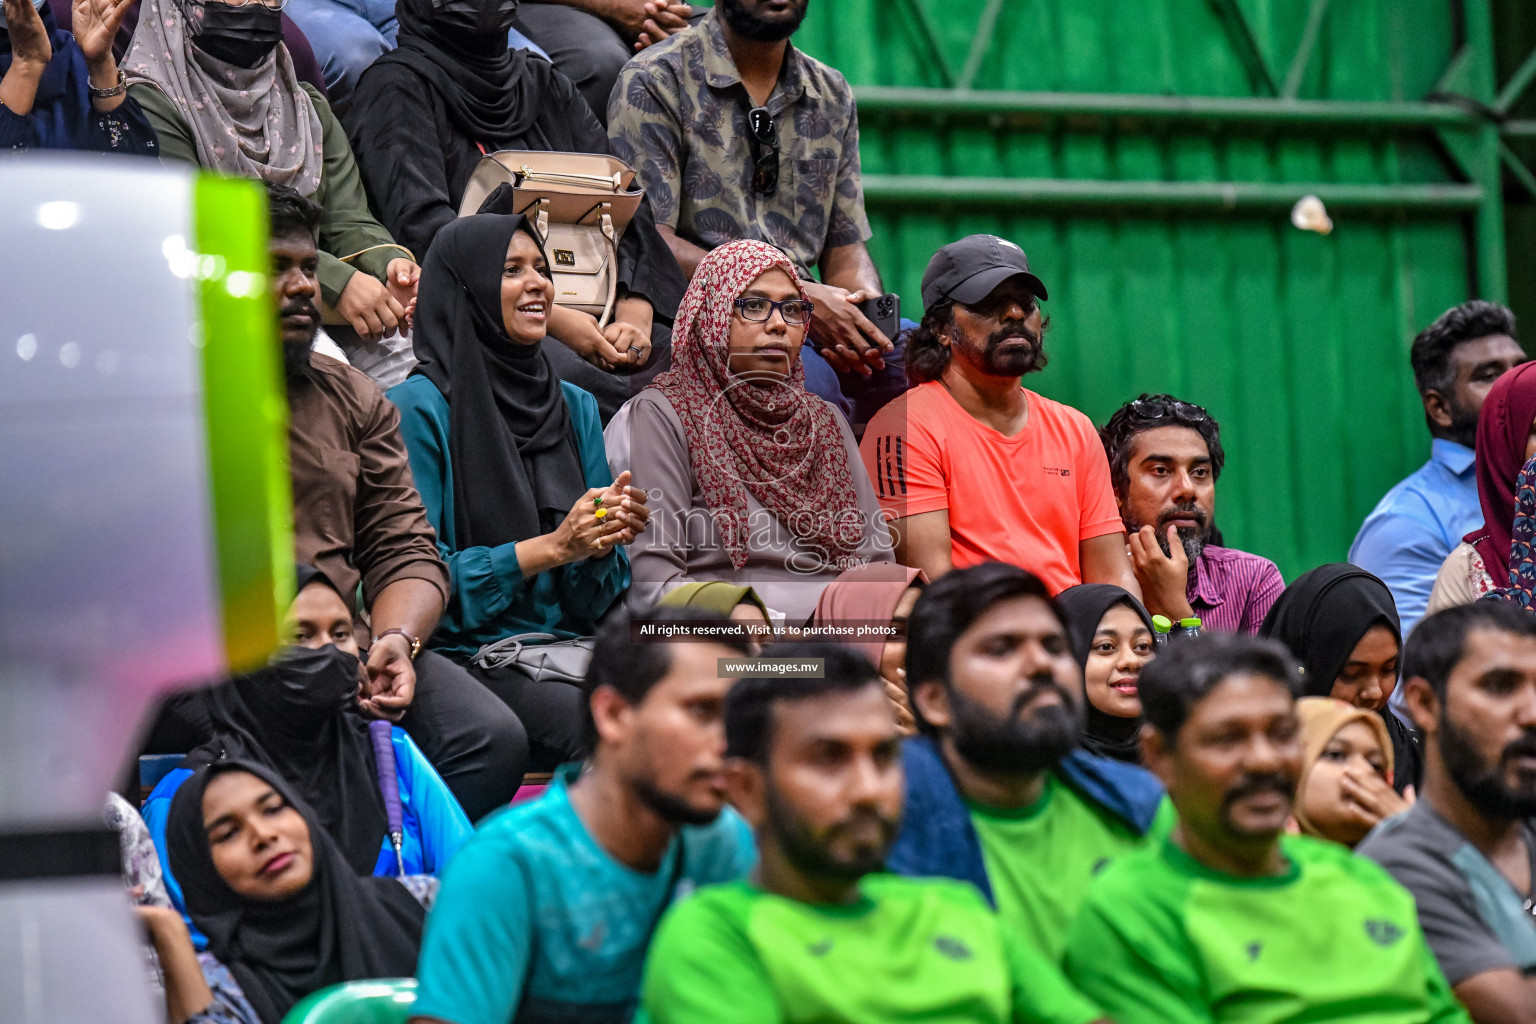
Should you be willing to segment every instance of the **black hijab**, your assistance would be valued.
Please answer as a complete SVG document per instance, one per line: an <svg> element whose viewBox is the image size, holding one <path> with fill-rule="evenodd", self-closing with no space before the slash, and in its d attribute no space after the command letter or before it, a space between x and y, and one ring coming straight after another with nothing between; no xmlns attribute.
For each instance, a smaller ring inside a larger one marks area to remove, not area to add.
<svg viewBox="0 0 1536 1024"><path fill-rule="evenodd" d="M227 680L208 691L208 702L214 737L188 755L187 764L195 768L230 758L263 764L284 777L315 812L355 874L372 874L389 828L369 727L356 708L360 666L357 657L330 644L316 650L299 647L285 649L261 670ZM317 581L336 589L327 576L310 566L298 567L298 589Z"/></svg>
<svg viewBox="0 0 1536 1024"><path fill-rule="evenodd" d="M411 976L415 972L425 911L407 889L393 878L360 877L351 870L314 813L274 771L254 762L226 761L198 771L177 790L167 818L167 843L170 868L181 886L189 916L208 939L208 950L232 971L245 996L265 1024L279 1024L295 1003L316 990L346 981ZM232 771L245 771L267 783L305 818L313 851L313 878L303 890L286 900L271 902L250 899L234 892L215 868L203 818L203 796L211 779Z"/></svg>
<svg viewBox="0 0 1536 1024"><path fill-rule="evenodd" d="M419 363L412 372L431 379L450 405L450 453L453 480L455 544L460 549L522 541L553 530L587 489L573 424L555 371L540 346L515 344L506 333L501 306L501 281L506 253L516 230L538 238L523 216L484 213L452 222L439 233L422 271L413 344Z"/></svg>
<svg viewBox="0 0 1536 1024"><path fill-rule="evenodd" d="M1303 674L1303 696L1329 696L1336 679L1358 643L1373 626L1385 625L1402 646L1401 623L1390 591L1380 578L1350 563L1333 563L1310 570L1290 584L1273 606L1260 627L1259 635L1282 641L1301 663ZM1418 786L1423 767L1418 737L1387 706L1379 711L1394 745L1394 787L1400 792L1408 785Z"/></svg>
<svg viewBox="0 0 1536 1024"><path fill-rule="evenodd" d="M1328 696L1340 671L1363 636L1375 625L1386 625L1401 645L1401 627L1394 600L1386 584L1369 572L1349 563L1334 563L1313 569L1291 583L1269 611L1258 634L1282 641L1303 664L1303 696Z"/></svg>
<svg viewBox="0 0 1536 1024"><path fill-rule="evenodd" d="M376 63L401 63L426 80L442 96L451 119L459 131L490 149L554 149L536 128L554 67L525 49L509 50L506 41L518 5L516 0L460 0L451 13L441 0L397 0L398 48L381 56ZM471 31L465 15L475 8L477 27Z"/></svg>
<svg viewBox="0 0 1536 1024"><path fill-rule="evenodd" d="M1135 597L1120 587L1107 584L1084 584L1067 589L1057 596L1057 604L1065 616L1068 636L1076 661L1085 672L1094 637L1105 614L1113 607L1124 604L1132 608L1151 632L1153 628L1151 616ZM1092 753L1139 765L1141 759L1139 741L1142 719L1113 716L1097 708L1090 700L1086 700L1086 725L1082 747Z"/></svg>

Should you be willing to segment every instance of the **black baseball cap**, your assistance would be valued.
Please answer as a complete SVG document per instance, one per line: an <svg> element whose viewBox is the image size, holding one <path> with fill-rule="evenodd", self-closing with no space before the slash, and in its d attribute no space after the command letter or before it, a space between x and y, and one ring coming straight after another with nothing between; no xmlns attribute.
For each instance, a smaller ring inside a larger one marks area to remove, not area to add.
<svg viewBox="0 0 1536 1024"><path fill-rule="evenodd" d="M1015 243L994 235L976 233L940 248L931 259L922 278L921 297L925 308L947 297L967 305L979 303L1005 280L1020 274L1038 299L1048 299L1047 290L1039 278L1030 272L1025 252Z"/></svg>

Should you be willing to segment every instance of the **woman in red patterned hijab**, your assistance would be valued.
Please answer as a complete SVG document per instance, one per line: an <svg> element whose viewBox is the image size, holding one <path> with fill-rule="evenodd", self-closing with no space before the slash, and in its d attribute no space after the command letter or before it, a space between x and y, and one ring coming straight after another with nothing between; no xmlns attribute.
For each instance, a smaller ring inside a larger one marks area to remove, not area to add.
<svg viewBox="0 0 1536 1024"><path fill-rule="evenodd" d="M709 538L728 557L702 576L692 574L697 565L679 536L668 538L664 525L648 546L656 555L664 545L673 563L662 590L691 579L729 576L753 562L782 555L799 564L785 567L791 578L833 574L868 560L890 560L888 541L848 427L831 405L806 391L800 356L813 312L792 264L781 251L765 243L745 239L716 248L700 263L681 305L672 340L672 367L638 397L632 427L636 485L671 491L658 500L682 511L702 505L713 525ZM665 457L648 467L674 418L655 409L668 404L686 444L686 475L669 480L667 470L682 459ZM801 622L815 607L786 609L765 594L767 603ZM876 533L885 545L883 552L870 547ZM636 583L644 583L645 572L637 561ZM766 510L775 522L764 522L759 510Z"/></svg>

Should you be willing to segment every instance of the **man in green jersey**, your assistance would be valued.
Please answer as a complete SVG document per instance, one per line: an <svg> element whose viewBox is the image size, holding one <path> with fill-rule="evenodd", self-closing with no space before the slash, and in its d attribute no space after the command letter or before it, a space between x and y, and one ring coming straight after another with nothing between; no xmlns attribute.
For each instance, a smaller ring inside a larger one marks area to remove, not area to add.
<svg viewBox="0 0 1536 1024"><path fill-rule="evenodd" d="M1068 986L1057 966L1011 937L972 887L949 880L916 880L880 873L902 811L902 772L898 733L878 671L857 652L831 644L786 644L773 647L773 657L822 664L819 678L746 678L732 688L725 710L728 797L754 827L761 861L750 881L705 888L671 909L659 928L646 969L642 1011L654 1024L807 1024L829 1021L852 1024L1051 1022L1083 1024L1102 1015Z"/></svg>
<svg viewBox="0 0 1536 1024"><path fill-rule="evenodd" d="M907 679L921 735L904 745L907 816L888 862L891 870L907 876L944 876L972 882L993 902L1006 927L1058 963L1067 933L1093 876L1111 861L1168 832L1172 815L1159 783L1144 769L1077 750L1084 726L1085 686L1054 601L1042 581L1017 566L989 563L950 573L926 588L908 619Z"/></svg>
<svg viewBox="0 0 1536 1024"><path fill-rule="evenodd" d="M1301 683L1290 654L1273 642L1236 635L1210 635L1174 647L1144 670L1139 681L1144 717L1151 727L1142 738L1145 762L1165 784L1179 818L1168 840L1116 862L1094 882L1068 938L1065 963L1070 980L1120 1024L1274 1024L1295 1021L1365 1024L1465 1024L1469 1019L1450 991L1419 926L1412 897L1377 865L1336 844L1285 834L1301 763L1299 724L1293 701Z"/></svg>

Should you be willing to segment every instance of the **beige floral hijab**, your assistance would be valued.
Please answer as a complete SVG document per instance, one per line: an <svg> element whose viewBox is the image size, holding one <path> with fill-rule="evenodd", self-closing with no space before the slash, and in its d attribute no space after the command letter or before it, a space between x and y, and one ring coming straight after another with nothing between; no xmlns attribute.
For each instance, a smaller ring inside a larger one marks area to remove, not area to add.
<svg viewBox="0 0 1536 1024"><path fill-rule="evenodd" d="M256 68L246 69L224 63L192 47L187 19L201 17L202 5L184 0L143 0L143 9L124 65L129 83L146 83L160 89L177 107L190 125L201 165L211 170L293 187L303 195L312 196L319 188L323 160L322 129L314 104L299 85L290 54L281 42Z"/></svg>

